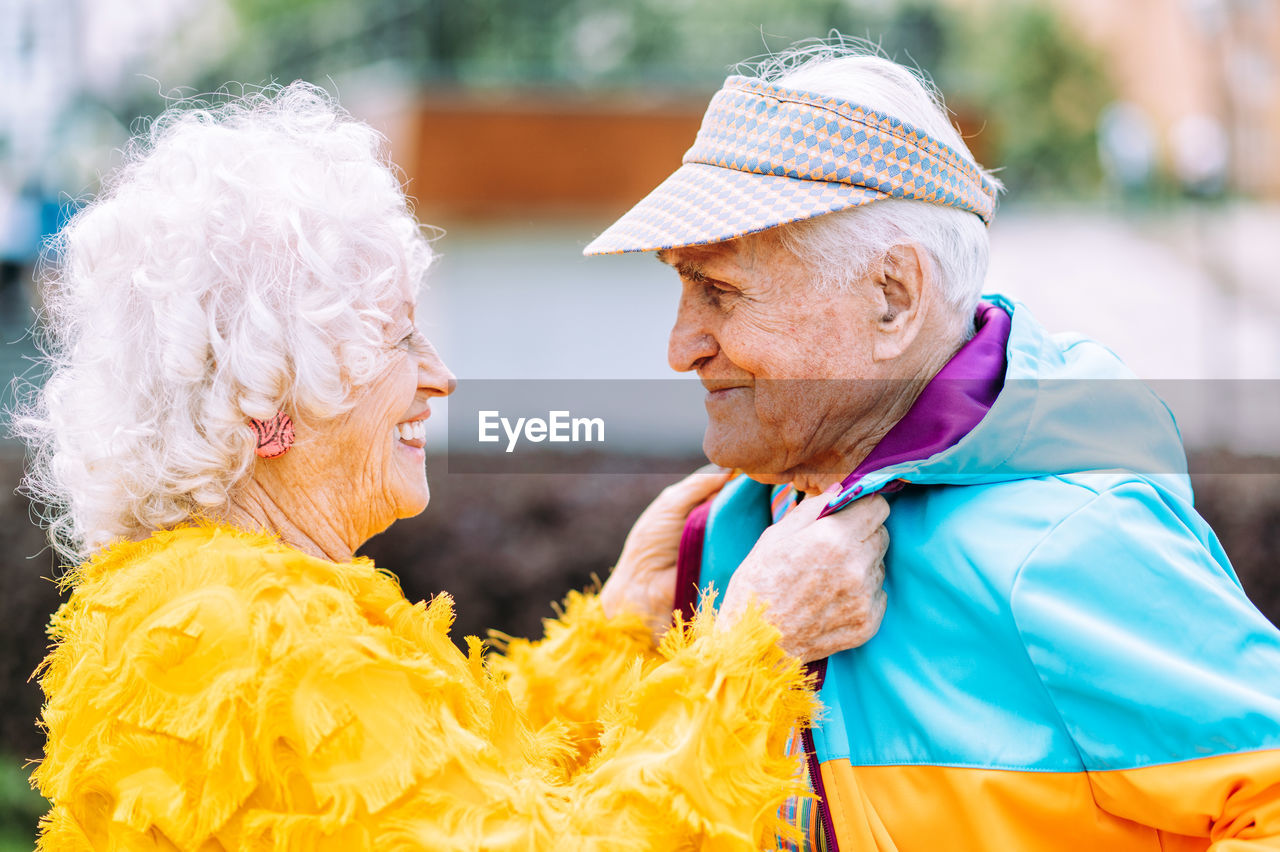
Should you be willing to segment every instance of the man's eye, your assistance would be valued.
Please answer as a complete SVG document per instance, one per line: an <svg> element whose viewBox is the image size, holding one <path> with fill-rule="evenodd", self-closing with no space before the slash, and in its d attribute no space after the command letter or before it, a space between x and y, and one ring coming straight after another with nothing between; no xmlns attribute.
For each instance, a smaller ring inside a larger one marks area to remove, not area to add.
<svg viewBox="0 0 1280 852"><path fill-rule="evenodd" d="M725 281L711 277L701 277L700 283L707 288L722 293L735 293L739 291L734 285Z"/></svg>
<svg viewBox="0 0 1280 852"><path fill-rule="evenodd" d="M720 282L712 280L703 281L704 291L709 299L717 303L722 300L731 297L737 292L731 287Z"/></svg>

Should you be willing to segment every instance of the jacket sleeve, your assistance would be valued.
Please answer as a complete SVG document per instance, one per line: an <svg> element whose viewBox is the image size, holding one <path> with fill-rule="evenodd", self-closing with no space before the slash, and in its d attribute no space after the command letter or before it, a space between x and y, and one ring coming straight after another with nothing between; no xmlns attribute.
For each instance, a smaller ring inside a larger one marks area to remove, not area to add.
<svg viewBox="0 0 1280 852"><path fill-rule="evenodd" d="M575 763L582 764L598 749L602 710L629 681L626 674L634 667L649 668L662 660L651 631L638 616L606 617L597 595L571 592L559 609L559 618L544 620L544 639L531 641L495 633L490 637L501 653L490 653L485 661L491 672L502 680L514 704L535 730L551 726L564 730L574 743ZM591 672L592 688L582 689L582 674Z"/></svg>
<svg viewBox="0 0 1280 852"><path fill-rule="evenodd" d="M730 630L718 630L709 614L669 631L652 659L638 659L616 673L617 682L599 685L614 697L600 703L598 749L584 764L559 765L556 787L540 802L514 801L502 793L497 810L511 815L487 826L481 843L463 842L457 849L508 848L493 838L518 837L510 846L518 849L651 850L681 849L758 850L775 836L792 837L794 830L780 821L778 808L788 795L805 794L798 759L784 754L794 726L807 724L816 706L800 664L777 649L777 632L755 611ZM420 812L412 843L439 846L439 814ZM597 688L592 681L616 674L607 668L574 672L571 680L586 692Z"/></svg>
<svg viewBox="0 0 1280 852"><path fill-rule="evenodd" d="M214 584L176 599L156 591L157 606L129 606L122 612L80 605L63 614L59 626L65 648L56 649L42 683L50 697L49 748L34 778L54 805L43 826L40 849L152 848L530 850L692 848L750 850L778 830L777 805L797 787L797 763L783 754L791 727L806 722L815 705L800 665L777 648L775 631L756 613L729 630L716 630L708 618L671 634L656 651L611 668L607 685L593 669L566 674L583 694L604 689L612 698L596 703L599 748L583 765L563 725L531 726L500 677L487 670L477 642L465 656L447 638L453 610L447 597L412 606L377 572L333 586L283 571L240 589Z"/></svg>
<svg viewBox="0 0 1280 852"><path fill-rule="evenodd" d="M1202 520L1175 511L1150 484L1133 482L1099 493L1049 531L1022 565L1011 596L1013 616L1030 658L1081 755L1097 803L1112 814L1176 835L1209 838L1214 851L1280 848L1280 633L1248 602Z"/></svg>

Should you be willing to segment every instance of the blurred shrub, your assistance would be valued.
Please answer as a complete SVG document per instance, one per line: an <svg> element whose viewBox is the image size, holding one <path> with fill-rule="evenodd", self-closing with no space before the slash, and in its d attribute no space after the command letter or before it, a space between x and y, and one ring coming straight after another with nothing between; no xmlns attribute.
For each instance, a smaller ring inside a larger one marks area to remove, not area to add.
<svg viewBox="0 0 1280 852"><path fill-rule="evenodd" d="M833 31L867 39L890 57L933 74L981 161L1002 168L1005 182L1014 193L1084 194L1099 185L1094 127L1100 110L1113 96L1099 61L1048 4L1011 0L946 5L915 0L793 0L784 4L761 0L528 0L373 0L357 5L342 0L228 0L237 20L235 35L220 54L205 57L187 72L194 87L208 91L230 80L341 80L347 74L375 67L384 77L410 86L480 88L507 91L535 88L627 90L658 94L673 90L712 91L736 64ZM148 96L120 105L121 113L154 111L154 86Z"/></svg>
<svg viewBox="0 0 1280 852"><path fill-rule="evenodd" d="M983 127L963 128L976 133L988 166L997 166L1010 194L1088 195L1097 190L1102 177L1097 152L1097 128L1100 112L1115 97L1098 56L1080 42L1049 7L1019 0L1006 0L959 20L946 30L947 43L939 80L944 91L983 122Z"/></svg>
<svg viewBox="0 0 1280 852"><path fill-rule="evenodd" d="M30 769L19 760L9 755L0 753L0 852L30 852L33 845L38 821L48 808L48 802L30 788L28 778Z"/></svg>
<svg viewBox="0 0 1280 852"><path fill-rule="evenodd" d="M35 724L41 705L41 694L31 676L45 654L47 643L45 627L60 602L56 584L49 579L54 576L54 561L42 531L31 522L32 515L28 501L14 492L22 471L23 455L12 445L0 444L0 481L8 485L0 488L0 575L4 589L0 597L0 700L0 766L9 767L40 757L42 742Z"/></svg>

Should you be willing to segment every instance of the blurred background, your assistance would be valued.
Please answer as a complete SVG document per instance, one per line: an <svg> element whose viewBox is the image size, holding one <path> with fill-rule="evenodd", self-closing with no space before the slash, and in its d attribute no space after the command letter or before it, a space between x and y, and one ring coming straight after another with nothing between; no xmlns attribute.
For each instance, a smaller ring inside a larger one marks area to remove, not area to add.
<svg viewBox="0 0 1280 852"><path fill-rule="evenodd" d="M981 163L998 169L1008 191L993 227L990 287L1022 299L1050 329L1082 331L1106 343L1171 400L1187 439L1200 509L1218 531L1251 596L1274 622L1280 611L1280 204L1280 0L901 0L301 0L0 0L0 373L38 383L30 326L40 303L32 274L43 243L112 168L138 119L162 112L168 99L249 84L307 79L334 92L349 110L386 132L421 219L446 231L418 317L461 379L666 379L665 336L674 315L677 281L649 257L581 258L581 246L676 167L695 134L707 100L734 64L831 31L866 38L890 57L928 72ZM609 462L584 454L543 475L449 474L441 418L433 418L432 509L371 542L365 551L399 575L411 600L447 589L458 599L458 636L492 627L520 635L536 632L553 599L608 569L635 514L671 476L650 472L695 466L696 456L654 463L651 446ZM28 679L45 650L43 626L57 603L57 566L16 487L23 449L0 438L0 798L0 850L28 849L43 802L26 788L24 763L40 754L39 691Z"/></svg>

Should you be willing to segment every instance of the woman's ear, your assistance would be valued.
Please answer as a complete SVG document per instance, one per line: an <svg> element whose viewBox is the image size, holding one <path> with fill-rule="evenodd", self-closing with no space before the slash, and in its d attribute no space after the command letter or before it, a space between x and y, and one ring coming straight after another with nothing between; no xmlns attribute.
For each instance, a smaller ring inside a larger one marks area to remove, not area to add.
<svg viewBox="0 0 1280 852"><path fill-rule="evenodd" d="M895 246L881 258L874 281L878 291L880 314L876 324L876 336L873 345L873 358L877 361L893 360L908 350L919 332L924 316L922 300L926 285L926 278L931 268L923 249L915 244Z"/></svg>

